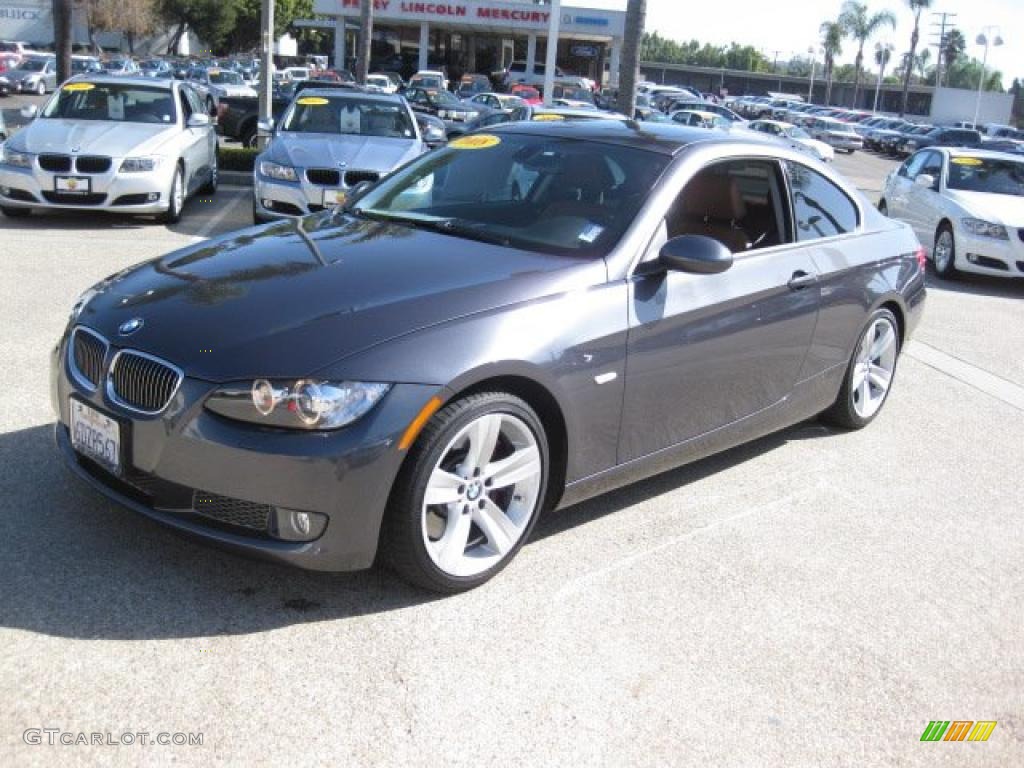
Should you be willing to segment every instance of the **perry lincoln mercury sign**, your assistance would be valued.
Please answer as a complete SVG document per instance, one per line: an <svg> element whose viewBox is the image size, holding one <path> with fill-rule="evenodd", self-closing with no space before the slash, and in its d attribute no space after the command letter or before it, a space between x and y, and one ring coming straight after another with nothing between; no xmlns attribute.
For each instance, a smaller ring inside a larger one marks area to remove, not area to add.
<svg viewBox="0 0 1024 768"><path fill-rule="evenodd" d="M414 0L375 0L375 27L396 28L409 32L410 27L418 30L421 68L425 68L434 33L453 33L480 40L487 38L504 40L509 46L512 40L526 38L526 60L532 62L538 36L542 38L547 34L550 17L549 7L527 2L514 2L506 0L464 0L452 2L421 2ZM576 7L563 7L560 14L560 40L600 44L610 52L610 77L617 81L619 57L624 28L624 12ZM338 19L344 19L350 32L358 21L360 0L314 0L314 13L330 17L335 30L335 61L344 61L346 48L345 36L337 33L341 26Z"/></svg>

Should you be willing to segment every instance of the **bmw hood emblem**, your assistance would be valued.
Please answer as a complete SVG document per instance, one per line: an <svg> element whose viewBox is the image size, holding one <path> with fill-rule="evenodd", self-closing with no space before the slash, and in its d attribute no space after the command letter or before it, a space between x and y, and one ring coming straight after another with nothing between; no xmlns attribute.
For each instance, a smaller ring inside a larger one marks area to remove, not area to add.
<svg viewBox="0 0 1024 768"><path fill-rule="evenodd" d="M127 336L135 332L143 326L144 322L142 318L136 317L123 322L118 329L120 335Z"/></svg>

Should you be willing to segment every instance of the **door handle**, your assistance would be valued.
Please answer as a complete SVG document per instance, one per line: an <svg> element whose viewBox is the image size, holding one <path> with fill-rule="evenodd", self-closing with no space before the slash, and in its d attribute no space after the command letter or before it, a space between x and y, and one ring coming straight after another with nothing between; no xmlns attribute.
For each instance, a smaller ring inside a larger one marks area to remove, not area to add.
<svg viewBox="0 0 1024 768"><path fill-rule="evenodd" d="M788 283L788 287L792 290L801 290L817 282L818 277L816 274L807 272L802 270L799 270L793 273Z"/></svg>

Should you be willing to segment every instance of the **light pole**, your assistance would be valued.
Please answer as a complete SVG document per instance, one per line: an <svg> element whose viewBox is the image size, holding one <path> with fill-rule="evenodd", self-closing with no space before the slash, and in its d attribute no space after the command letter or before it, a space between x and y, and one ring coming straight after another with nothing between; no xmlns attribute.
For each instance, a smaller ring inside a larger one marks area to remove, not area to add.
<svg viewBox="0 0 1024 768"><path fill-rule="evenodd" d="M998 33L998 28L994 27L985 27L983 32L976 37L976 44L984 46L984 51L981 72L979 80L973 124L977 128L980 109L981 96L985 80L985 74L987 62L987 57L990 45L997 47L1003 45L1003 40Z"/></svg>
<svg viewBox="0 0 1024 768"><path fill-rule="evenodd" d="M812 46L807 49L811 61L810 84L809 85L807 103L813 103L813 91L815 76L815 64L816 66L815 48Z"/></svg>

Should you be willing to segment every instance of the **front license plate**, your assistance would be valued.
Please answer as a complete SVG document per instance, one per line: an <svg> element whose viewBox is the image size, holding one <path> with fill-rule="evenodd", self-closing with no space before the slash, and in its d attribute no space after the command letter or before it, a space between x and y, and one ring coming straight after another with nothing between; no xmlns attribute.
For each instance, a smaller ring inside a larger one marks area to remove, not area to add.
<svg viewBox="0 0 1024 768"><path fill-rule="evenodd" d="M91 180L87 177L55 176L55 191L64 194L80 194L85 195L91 193Z"/></svg>
<svg viewBox="0 0 1024 768"><path fill-rule="evenodd" d="M337 189L328 189L323 191L323 206L328 207L343 205L345 202L347 197L347 193L345 190Z"/></svg>
<svg viewBox="0 0 1024 768"><path fill-rule="evenodd" d="M72 447L78 452L100 464L115 474L119 474L121 469L120 432L120 424L112 418L107 416L76 399L69 399Z"/></svg>

